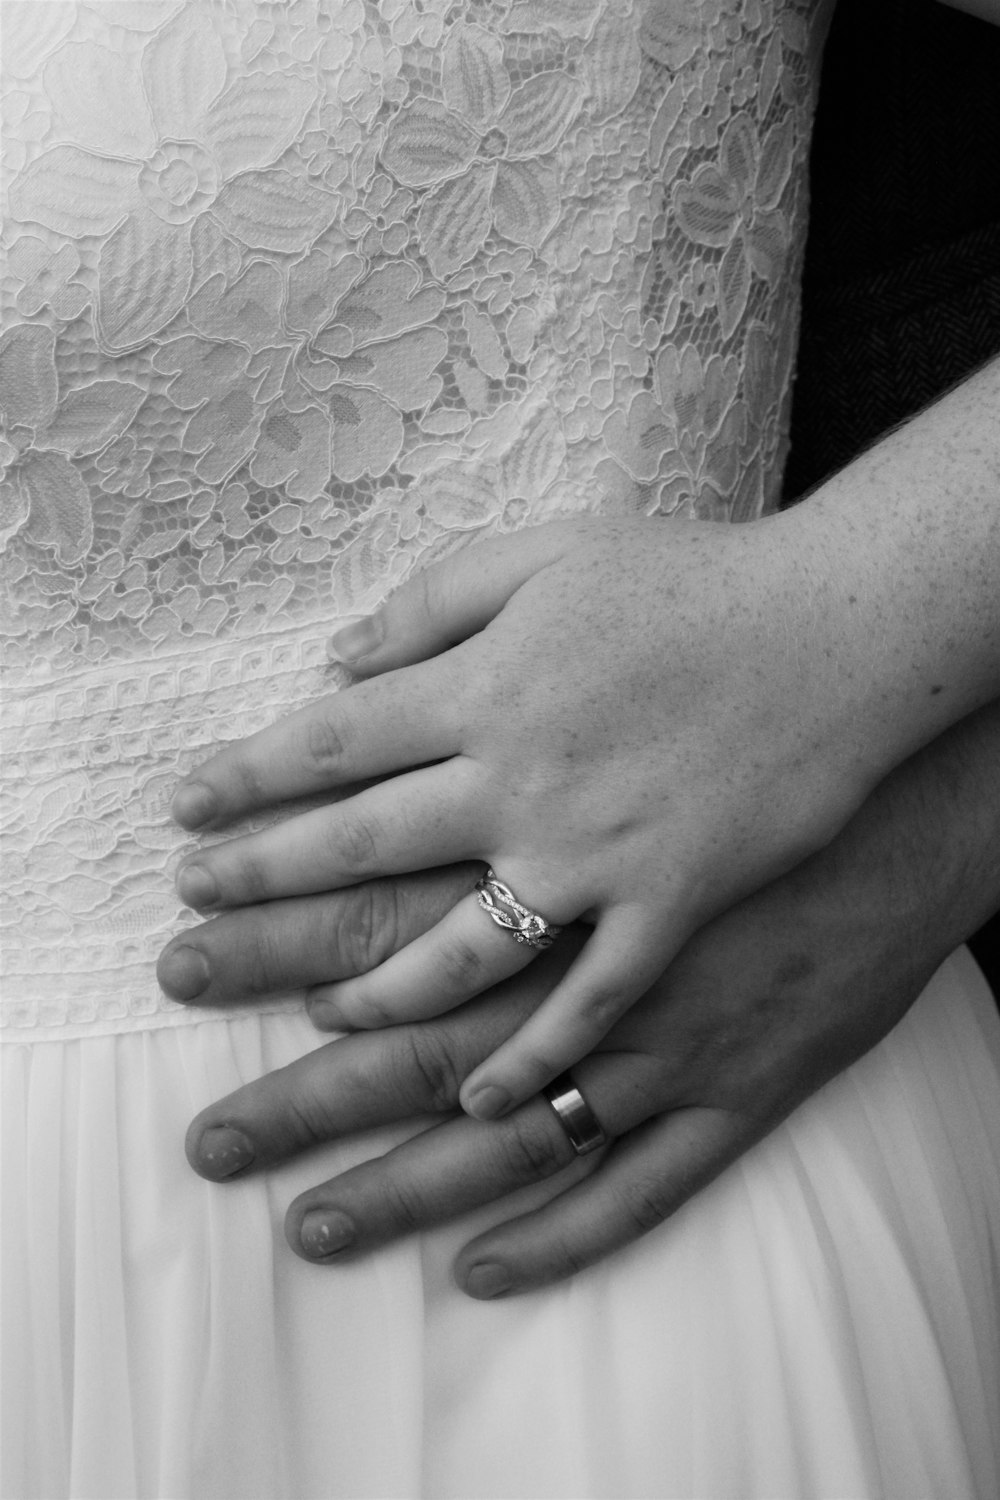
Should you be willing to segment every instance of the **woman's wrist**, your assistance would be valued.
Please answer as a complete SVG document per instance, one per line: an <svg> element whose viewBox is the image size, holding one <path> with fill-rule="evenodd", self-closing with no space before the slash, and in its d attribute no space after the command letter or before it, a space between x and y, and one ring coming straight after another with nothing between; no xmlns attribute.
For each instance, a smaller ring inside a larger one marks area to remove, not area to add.
<svg viewBox="0 0 1000 1500"><path fill-rule="evenodd" d="M835 700L831 708L845 752L869 773L880 775L965 716L1000 695L1000 363L999 359L824 483L809 499L777 519L803 577L806 629L813 621L821 675Z"/></svg>

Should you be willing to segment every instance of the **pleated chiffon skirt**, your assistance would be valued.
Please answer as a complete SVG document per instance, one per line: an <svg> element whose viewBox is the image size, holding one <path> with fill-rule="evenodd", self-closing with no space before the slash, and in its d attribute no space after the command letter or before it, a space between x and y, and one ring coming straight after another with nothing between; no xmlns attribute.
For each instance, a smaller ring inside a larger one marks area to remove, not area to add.
<svg viewBox="0 0 1000 1500"><path fill-rule="evenodd" d="M964 950L949 960L896 1031L653 1234L569 1282L518 1299L476 1304L456 1289L449 1269L459 1245L488 1224L555 1191L549 1184L341 1268L306 1265L288 1250L281 1230L285 1206L298 1191L401 1140L413 1126L332 1145L272 1173L218 1187L195 1177L182 1154L186 1123L203 1105L322 1042L302 1014L273 1014L4 1049L4 1483L5 1500L449 1500L831 1499L996 1500L1000 1481L1000 1019L978 970Z"/></svg>

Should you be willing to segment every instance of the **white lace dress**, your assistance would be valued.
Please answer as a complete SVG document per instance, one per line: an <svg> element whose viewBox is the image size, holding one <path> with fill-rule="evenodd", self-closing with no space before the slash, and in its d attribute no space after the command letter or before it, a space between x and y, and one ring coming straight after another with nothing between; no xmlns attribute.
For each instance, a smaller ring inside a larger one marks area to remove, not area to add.
<svg viewBox="0 0 1000 1500"><path fill-rule="evenodd" d="M782 459L804 221L804 168L824 14L804 0L5 0L1 384L6 695L4 712L5 1452L7 1500L356 1500L360 1497L994 1497L1000 1488L998 1329L1000 1058L996 1017L968 956L952 959L898 1030L659 1231L568 1284L503 1304L473 1304L449 1280L454 1249L506 1205L336 1270L298 1262L283 1245L282 1210L294 1193L400 1138L399 1130L335 1145L281 1171L219 1189L192 1175L181 1152L186 1122L203 1105L318 1043L294 995L222 1014L175 1007L156 990L153 960L184 923L170 876L192 842L165 817L177 772L329 685L322 643L339 618L366 610L420 562L474 537L581 511L750 520L775 501Z"/></svg>

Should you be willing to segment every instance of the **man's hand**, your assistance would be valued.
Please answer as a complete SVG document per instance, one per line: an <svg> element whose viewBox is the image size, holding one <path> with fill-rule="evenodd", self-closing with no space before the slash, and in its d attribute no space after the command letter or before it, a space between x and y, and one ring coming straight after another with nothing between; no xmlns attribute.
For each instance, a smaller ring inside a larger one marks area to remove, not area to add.
<svg viewBox="0 0 1000 1500"><path fill-rule="evenodd" d="M276 1163L319 1141L424 1113L446 1115L443 1124L299 1197L287 1213L288 1242L302 1256L333 1264L559 1172L566 1188L543 1208L492 1230L464 1248L457 1266L458 1281L474 1296L501 1295L558 1279L623 1245L661 1221L820 1086L879 1040L903 1014L948 951L979 923L1000 897L1000 704L969 719L895 772L832 845L698 933L658 983L573 1072L578 1085L613 1144L605 1152L577 1161L556 1115L540 1097L490 1125L455 1114L462 1077L532 1013L564 971L580 938L572 934L517 978L442 1018L337 1040L207 1109L191 1126L187 1151L195 1168L212 1179Z"/></svg>
<svg viewBox="0 0 1000 1500"><path fill-rule="evenodd" d="M316 986L365 973L435 925L475 884L483 867L469 864L450 866L413 875L365 882L342 890L236 908L175 937L162 952L156 969L161 987L173 1000L213 1007L244 1003L249 999ZM343 1029L333 1021L322 989L308 1000L316 1022L322 1029Z"/></svg>

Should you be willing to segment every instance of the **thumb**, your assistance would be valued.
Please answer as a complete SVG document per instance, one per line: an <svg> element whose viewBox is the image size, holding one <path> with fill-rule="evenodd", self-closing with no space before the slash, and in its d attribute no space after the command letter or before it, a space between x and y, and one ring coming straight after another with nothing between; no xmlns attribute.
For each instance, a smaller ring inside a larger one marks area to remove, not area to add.
<svg viewBox="0 0 1000 1500"><path fill-rule="evenodd" d="M341 662L359 676L369 676L399 668L438 654L484 628L525 581L566 553L575 529L564 523L553 523L506 537L478 541L420 572L399 587L374 614L346 626L331 638L328 648L331 658Z"/></svg>

